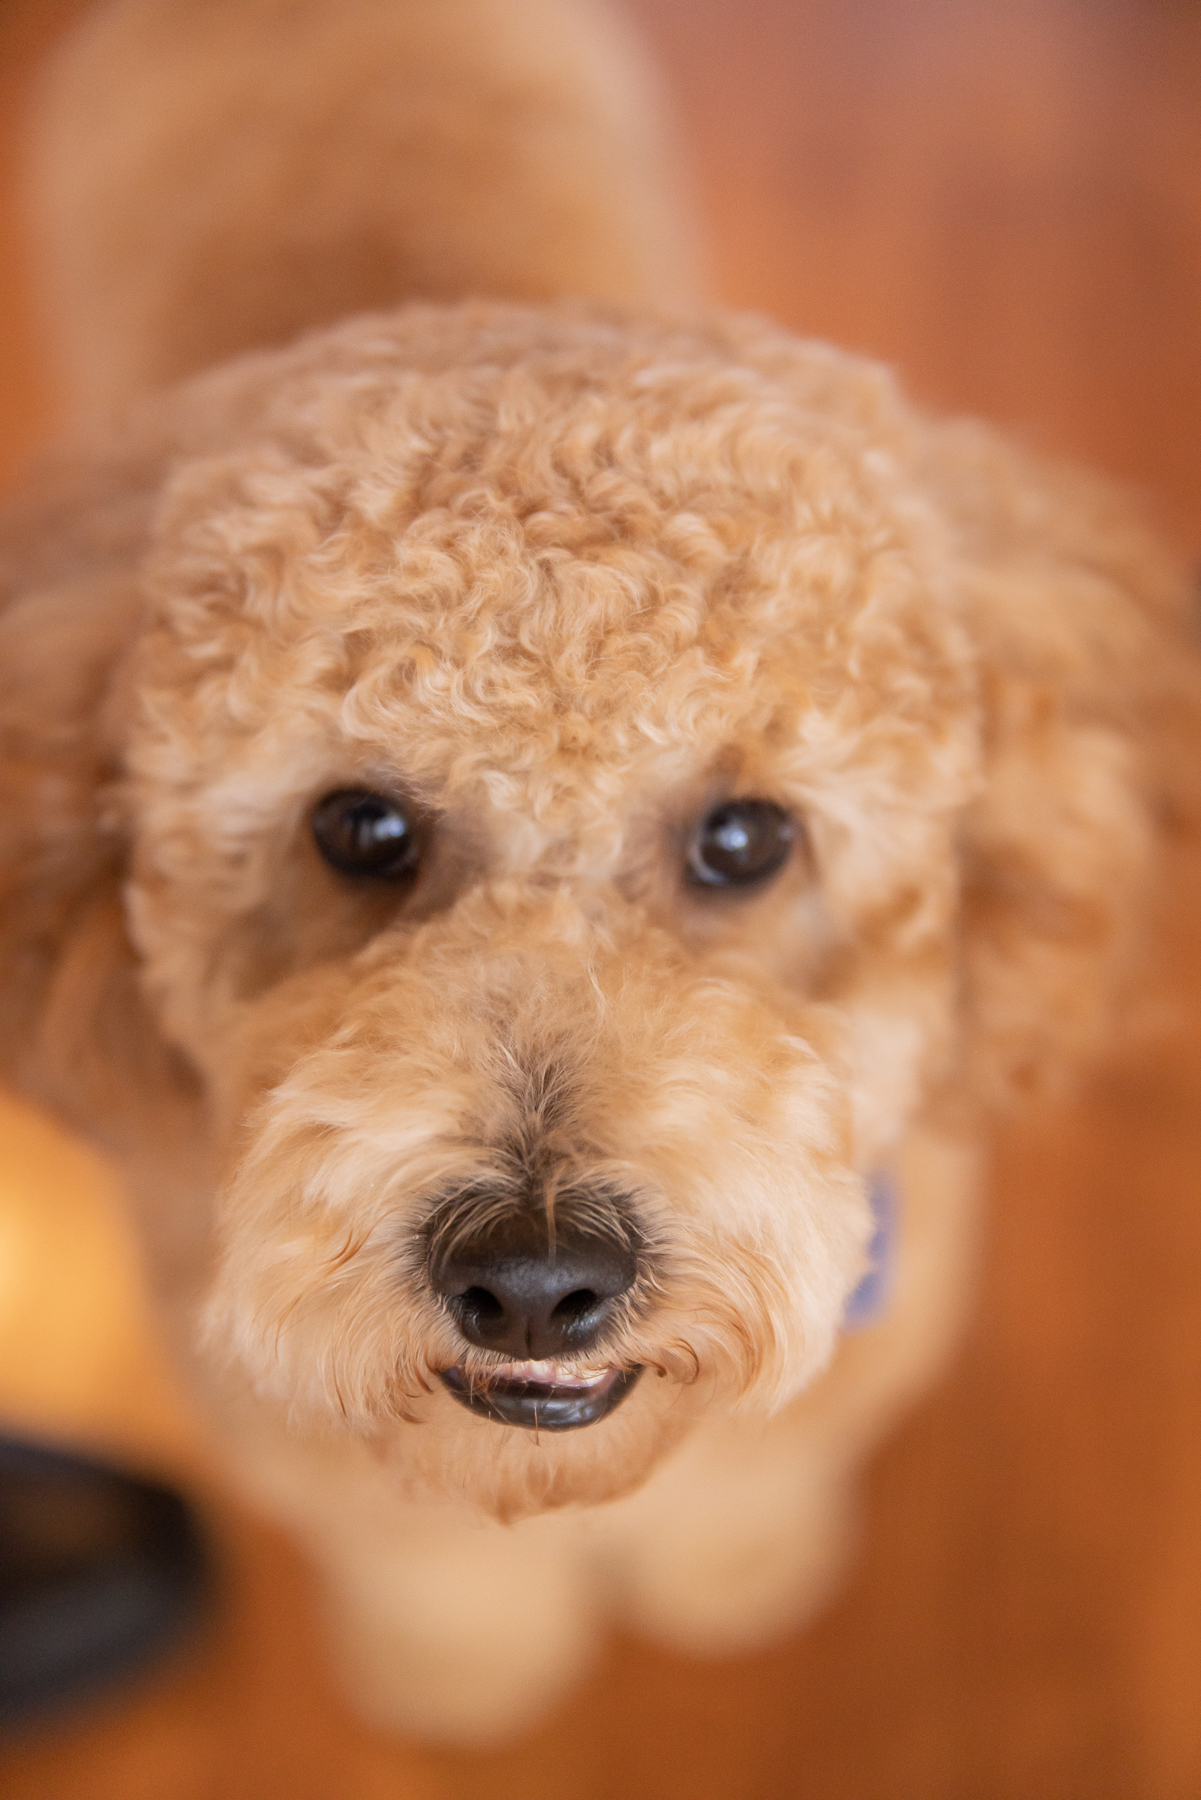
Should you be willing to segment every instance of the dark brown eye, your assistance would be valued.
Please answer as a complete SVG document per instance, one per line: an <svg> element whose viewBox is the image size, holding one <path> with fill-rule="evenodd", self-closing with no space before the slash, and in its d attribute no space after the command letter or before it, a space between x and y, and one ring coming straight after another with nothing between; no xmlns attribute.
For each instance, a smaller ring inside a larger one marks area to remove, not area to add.
<svg viewBox="0 0 1201 1800"><path fill-rule="evenodd" d="M773 802L755 799L725 801L706 816L696 830L688 852L686 876L690 883L712 887L749 886L766 879L781 868L791 852L797 828L789 814Z"/></svg>
<svg viewBox="0 0 1201 1800"><path fill-rule="evenodd" d="M352 789L333 792L320 801L313 811L311 822L315 841L325 861L343 874L393 881L411 877L416 873L420 849L415 815L392 798L364 790Z"/></svg>

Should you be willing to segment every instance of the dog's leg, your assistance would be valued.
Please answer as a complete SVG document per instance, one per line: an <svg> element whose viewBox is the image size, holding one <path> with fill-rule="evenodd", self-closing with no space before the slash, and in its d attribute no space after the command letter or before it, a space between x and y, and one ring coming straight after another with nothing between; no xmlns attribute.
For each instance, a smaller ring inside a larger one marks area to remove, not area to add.
<svg viewBox="0 0 1201 1800"><path fill-rule="evenodd" d="M720 1656L748 1651L782 1636L817 1610L838 1583L854 1540L853 1493L848 1470L828 1454L806 1454L794 1430L781 1420L769 1426L716 1428L690 1439L679 1459L630 1506L619 1530L615 1519L606 1549L615 1554L611 1577L624 1622L638 1634L692 1654Z"/></svg>
<svg viewBox="0 0 1201 1800"><path fill-rule="evenodd" d="M374 1454L363 1441L301 1439L289 1431L274 1411L245 1395L226 1409L221 1420L228 1473L252 1505L288 1528L317 1568L330 1643L332 1673L354 1711L380 1729L453 1744L494 1743L531 1728L582 1677L598 1641L602 1613L578 1547L578 1527L572 1514L551 1513L507 1525L483 1520L447 1498L414 1498L398 1465Z"/></svg>
<svg viewBox="0 0 1201 1800"><path fill-rule="evenodd" d="M970 1293L979 1182L977 1153L945 1138L916 1132L899 1160L903 1220L887 1309L879 1324L846 1336L829 1370L806 1393L772 1420L734 1420L701 1429L640 1493L597 1516L598 1550L610 1559L625 1618L640 1633L697 1654L726 1654L752 1648L805 1621L837 1586L855 1533L855 1473L867 1453L907 1403L928 1384L954 1341Z"/></svg>
<svg viewBox="0 0 1201 1800"><path fill-rule="evenodd" d="M512 1526L460 1524L430 1515L399 1533L342 1532L320 1547L335 1673L353 1709L381 1728L454 1743L491 1743L518 1734L538 1721L581 1676L591 1658L595 1637L577 1556L552 1521L535 1520Z"/></svg>

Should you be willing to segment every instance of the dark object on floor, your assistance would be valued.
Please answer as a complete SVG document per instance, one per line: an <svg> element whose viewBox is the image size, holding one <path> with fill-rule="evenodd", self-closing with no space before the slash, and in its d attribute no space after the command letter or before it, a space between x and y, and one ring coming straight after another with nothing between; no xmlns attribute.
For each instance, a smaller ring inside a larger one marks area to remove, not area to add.
<svg viewBox="0 0 1201 1800"><path fill-rule="evenodd" d="M208 1563L195 1525L184 1503L170 1491L87 1461L26 1442L0 1437L0 1725L16 1723L48 1707L68 1703L138 1670L200 1620L208 1590Z"/></svg>

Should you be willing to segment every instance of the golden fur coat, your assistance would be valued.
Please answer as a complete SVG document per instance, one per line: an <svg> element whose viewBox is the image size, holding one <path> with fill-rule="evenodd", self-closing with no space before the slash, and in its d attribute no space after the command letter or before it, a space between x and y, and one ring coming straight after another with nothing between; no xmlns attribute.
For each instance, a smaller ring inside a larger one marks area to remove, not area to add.
<svg viewBox="0 0 1201 1800"><path fill-rule="evenodd" d="M248 1492L298 1533L324 1568L340 1669L354 1702L383 1722L462 1740L521 1728L573 1680L606 1617L696 1651L749 1645L805 1616L839 1571L855 1468L879 1431L939 1364L964 1301L979 1143L990 1110L1033 1094L1099 1048L1135 952L1165 804L1172 725L1192 703L1186 580L1125 499L1093 479L1040 465L982 427L929 420L871 363L699 305L689 226L648 76L606 14L579 3L109 0L51 67L36 149L49 287L81 424L77 443L8 504L0 529L0 912L3 1038L10 1077L108 1147L124 1171L163 1320ZM465 1337L429 1279L428 1222L447 1197L487 1193L494 1211L571 1193L635 1234L639 1272L592 1360L641 1377L612 1414L579 1430L528 1432L480 1416L441 1385L448 1369L484 1387L510 1364ZM322 857L313 808L344 792L393 797L422 849L403 881L357 881ZM698 822L749 801L790 822L780 867L733 890L691 881ZM841 1329L872 1235L867 1182L887 1169L900 1186L904 1218L886 1312L861 1333ZM179 387L159 383L246 350Z"/></svg>

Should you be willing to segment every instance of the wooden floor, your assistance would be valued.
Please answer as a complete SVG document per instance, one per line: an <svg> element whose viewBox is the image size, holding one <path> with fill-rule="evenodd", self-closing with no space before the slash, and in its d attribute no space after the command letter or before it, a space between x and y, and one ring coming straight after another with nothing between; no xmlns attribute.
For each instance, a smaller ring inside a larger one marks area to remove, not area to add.
<svg viewBox="0 0 1201 1800"><path fill-rule="evenodd" d="M438 1754L370 1737L340 1710L322 1674L307 1576L287 1546L207 1495L202 1452L150 1348L111 1194L89 1159L16 1107L0 1115L0 1412L180 1476L205 1504L224 1569L225 1605L208 1636L134 1692L0 1747L0 1792L25 1800L468 1800L678 1800L1197 1800L1201 1795L1201 941L1201 852L1179 847L1167 875L1152 999L1160 1035L1131 1034L1125 1056L1073 1105L1008 1133L998 1145L985 1270L976 1321L952 1377L880 1457L867 1484L862 1560L845 1597L805 1638L753 1659L709 1667L615 1643L588 1689L537 1739L487 1758ZM654 36L692 132L726 298L895 361L923 399L1004 419L1038 442L1086 457L1150 488L1183 542L1201 547L1201 6L1167 0L627 0ZM21 275L8 138L0 192L0 454L11 471L49 428L54 408ZM0 129L9 135L39 49L83 0L10 0L0 17Z"/></svg>

